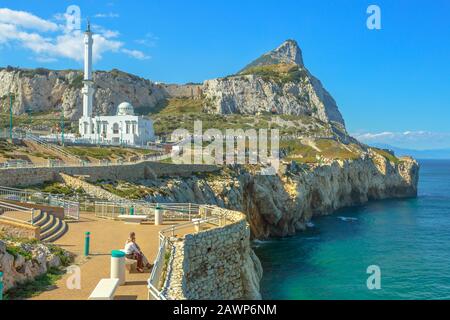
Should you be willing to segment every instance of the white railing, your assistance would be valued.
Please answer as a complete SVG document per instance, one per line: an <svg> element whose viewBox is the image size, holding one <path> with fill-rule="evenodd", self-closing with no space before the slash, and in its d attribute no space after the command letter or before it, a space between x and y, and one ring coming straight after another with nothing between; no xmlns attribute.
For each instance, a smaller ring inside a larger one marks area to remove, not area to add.
<svg viewBox="0 0 450 320"><path fill-rule="evenodd" d="M125 200L123 201L107 201L99 200L93 202L95 216L103 218L116 220L121 215L146 215L148 219L153 219L155 211L158 207L163 213L163 219L167 221L189 221L198 216L199 208L199 204L183 203L153 203L137 200ZM82 202L80 205L83 206Z"/></svg>
<svg viewBox="0 0 450 320"><path fill-rule="evenodd" d="M34 215L35 209L21 206L11 203L0 201L0 218L3 219L31 225L33 225L35 216ZM3 216L5 212L14 212L25 213L25 215L29 215L30 219L25 219L27 220L7 216Z"/></svg>
<svg viewBox="0 0 450 320"><path fill-rule="evenodd" d="M68 152L59 146L58 145L49 143L37 136L29 133L27 133L24 139L28 139L47 149L52 151L63 156L63 157L67 158L76 163L78 163L82 160L80 158Z"/></svg>
<svg viewBox="0 0 450 320"><path fill-rule="evenodd" d="M132 165L143 162L148 161L156 162L165 160L171 157L171 153L165 153L165 150L163 146L156 145L149 146L123 145L121 146L149 150L158 151L160 154L150 155L143 155L138 159L134 161L123 161L103 163L101 162L92 162L85 161L79 157L67 151L55 143L59 142L51 139L46 139L28 132L24 133L18 132L13 132L13 138L20 139L28 139L46 148L58 153L71 160L69 163L54 161L49 161L48 164L35 164L25 161L8 161L0 164L0 169L23 168L34 168L57 167L65 168L66 167L104 166L106 165L110 166L121 165ZM4 132L0 132L0 138L9 138L9 133ZM108 146L112 144L104 144ZM89 145L93 145L90 142Z"/></svg>
<svg viewBox="0 0 450 320"><path fill-rule="evenodd" d="M15 162L7 161L9 162L0 163L0 170L12 169L19 168L46 168L50 167L61 168L86 167L97 167L112 166L135 165L144 162L157 162L165 160L170 158L172 156L169 154L162 155L146 155L142 156L139 160L133 161L104 162L93 162L81 161L72 163L56 162L49 161L48 164L36 164L28 162Z"/></svg>
<svg viewBox="0 0 450 320"><path fill-rule="evenodd" d="M64 209L64 216L67 218L79 220L79 202L66 200L63 195L54 194L31 190L18 189L14 188L0 186L0 199L20 202L41 205L45 205L57 207L60 207Z"/></svg>
<svg viewBox="0 0 450 320"><path fill-rule="evenodd" d="M162 287L162 277L165 266L166 260L167 244L164 239L160 243L158 253L153 266L152 271L148 280L149 298L150 300L150 295L154 297L159 300L166 300L165 296L160 292L162 291L157 289Z"/></svg>

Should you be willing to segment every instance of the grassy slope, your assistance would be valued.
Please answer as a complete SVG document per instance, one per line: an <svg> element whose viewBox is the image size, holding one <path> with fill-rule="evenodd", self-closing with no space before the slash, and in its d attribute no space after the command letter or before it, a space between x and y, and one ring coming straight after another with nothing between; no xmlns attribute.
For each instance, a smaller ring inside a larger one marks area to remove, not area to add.
<svg viewBox="0 0 450 320"><path fill-rule="evenodd" d="M269 114L257 115L259 116L233 114L229 115L207 114L202 112L203 101L190 99L169 99L159 106L152 115L155 122L155 130L157 135L169 135L176 129L183 128L193 133L194 121L202 120L202 127L203 131L211 128L218 129L225 133L227 129L279 129L281 137L288 135L299 135L313 137L333 137L333 130L329 124L307 116L281 115L274 116ZM292 160L304 163L316 163L320 157L339 160L359 158L363 150L361 146L353 143L345 145L333 139L311 138L319 151L308 145L304 145L298 140L281 141L280 147L288 151L286 160ZM271 76L275 73L282 76L277 80L281 81L284 76L288 76L289 72L296 71L296 66L288 65L271 65L248 68L244 73L257 73ZM398 158L383 150L375 150L381 155L393 163L398 163Z"/></svg>
<svg viewBox="0 0 450 320"><path fill-rule="evenodd" d="M118 147L91 147L72 146L64 148L69 152L77 156L82 157L89 157L97 159L109 159L111 160L119 158L124 158L130 157L151 154L156 152L151 150L139 149L126 148Z"/></svg>

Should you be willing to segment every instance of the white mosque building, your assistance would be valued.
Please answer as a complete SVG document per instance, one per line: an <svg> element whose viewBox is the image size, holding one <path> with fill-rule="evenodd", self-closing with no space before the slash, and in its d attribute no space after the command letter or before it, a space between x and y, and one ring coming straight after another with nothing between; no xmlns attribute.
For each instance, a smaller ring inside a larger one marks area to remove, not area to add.
<svg viewBox="0 0 450 320"><path fill-rule="evenodd" d="M90 143L109 144L122 144L138 146L146 145L150 141L154 140L154 132L152 120L144 117L134 115L134 108L130 103L126 102L120 103L115 116L92 116L93 105L94 85L92 74L92 53L93 39L89 22L84 37L85 52L84 53L84 86L82 90L83 98L83 114L79 121L79 133L83 141Z"/></svg>

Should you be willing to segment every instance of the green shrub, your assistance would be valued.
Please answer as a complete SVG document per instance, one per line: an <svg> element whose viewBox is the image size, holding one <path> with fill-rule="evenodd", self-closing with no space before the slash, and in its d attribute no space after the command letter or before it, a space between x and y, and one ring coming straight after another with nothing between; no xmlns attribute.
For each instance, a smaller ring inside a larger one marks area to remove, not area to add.
<svg viewBox="0 0 450 320"><path fill-rule="evenodd" d="M69 85L70 88L75 89L80 89L82 88L84 84L83 82L84 78L83 74L78 74L71 82Z"/></svg>
<svg viewBox="0 0 450 320"><path fill-rule="evenodd" d="M14 256L16 258L20 255L24 257L26 261L31 260L32 260L32 256L31 252L26 251L20 247L18 246L11 245L7 245L6 247L6 251L10 254Z"/></svg>

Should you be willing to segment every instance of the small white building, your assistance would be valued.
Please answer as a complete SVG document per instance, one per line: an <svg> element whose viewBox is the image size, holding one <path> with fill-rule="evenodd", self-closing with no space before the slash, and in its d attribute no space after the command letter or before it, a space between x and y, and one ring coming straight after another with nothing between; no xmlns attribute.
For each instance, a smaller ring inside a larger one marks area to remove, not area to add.
<svg viewBox="0 0 450 320"><path fill-rule="evenodd" d="M83 96L83 114L79 121L79 133L82 139L90 143L124 144L131 145L145 145L150 141L154 140L154 132L152 120L143 116L138 116L134 115L134 108L129 102L123 102L119 105L115 116L92 116L93 97L94 91L92 73L92 49L93 41L92 34L89 23L84 38L85 47L84 68L84 86L82 90Z"/></svg>
<svg viewBox="0 0 450 320"><path fill-rule="evenodd" d="M80 134L83 139L87 139L93 143L102 143L102 142L114 144L141 145L145 145L154 138L154 133L152 121L141 116L135 116L133 106L127 102L123 102L118 107L116 116L98 116L87 119L80 118Z"/></svg>

